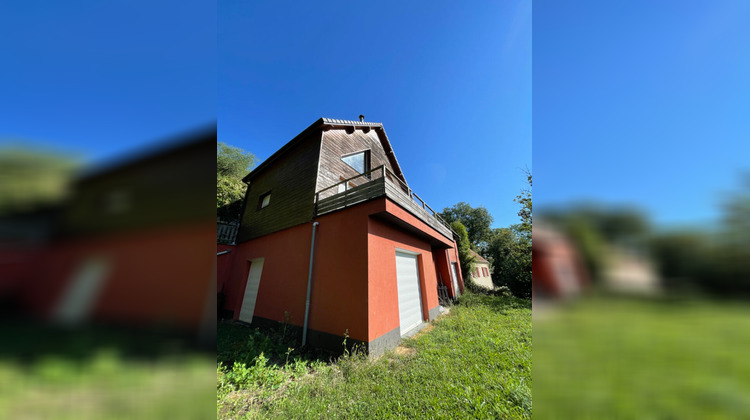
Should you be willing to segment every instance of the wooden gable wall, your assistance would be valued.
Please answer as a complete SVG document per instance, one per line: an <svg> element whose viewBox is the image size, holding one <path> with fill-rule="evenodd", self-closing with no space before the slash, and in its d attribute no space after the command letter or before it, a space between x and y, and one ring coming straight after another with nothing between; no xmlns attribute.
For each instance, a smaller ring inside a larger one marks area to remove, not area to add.
<svg viewBox="0 0 750 420"><path fill-rule="evenodd" d="M273 163L251 179L245 198L245 205L237 240L241 242L256 238L276 231L298 225L312 220L313 216L317 169L321 142L320 131L317 130ZM266 208L258 209L260 197L270 191L271 193L270 203Z"/></svg>
<svg viewBox="0 0 750 420"><path fill-rule="evenodd" d="M346 179L356 176L358 172L341 160L341 156L369 149L371 153L371 169L385 164L389 170L394 171L375 130L371 129L366 134L360 127L349 134L345 128L336 128L323 132L321 148L320 167L318 174L316 192L340 182L342 177Z"/></svg>

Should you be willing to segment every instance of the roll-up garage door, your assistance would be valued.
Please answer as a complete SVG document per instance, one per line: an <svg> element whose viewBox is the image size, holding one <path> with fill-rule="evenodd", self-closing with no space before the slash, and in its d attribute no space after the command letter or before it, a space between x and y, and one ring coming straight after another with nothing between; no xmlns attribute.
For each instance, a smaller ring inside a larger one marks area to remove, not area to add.
<svg viewBox="0 0 750 420"><path fill-rule="evenodd" d="M403 335L417 326L423 321L422 316L422 308L418 267L418 256L396 251L396 258L399 309L399 316L401 335Z"/></svg>

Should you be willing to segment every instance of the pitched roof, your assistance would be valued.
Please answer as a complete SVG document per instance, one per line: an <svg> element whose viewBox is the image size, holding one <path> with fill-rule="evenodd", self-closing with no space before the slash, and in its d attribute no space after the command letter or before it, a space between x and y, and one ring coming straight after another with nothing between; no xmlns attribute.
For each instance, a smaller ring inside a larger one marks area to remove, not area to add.
<svg viewBox="0 0 750 420"><path fill-rule="evenodd" d="M406 184L406 181L384 129L382 123L378 123L326 118L320 118L313 123L287 143L258 166L242 179L247 183L252 178L261 172L272 163L306 139L308 135L318 129L325 130L332 128L348 127L373 129L376 133L396 175Z"/></svg>
<svg viewBox="0 0 750 420"><path fill-rule="evenodd" d="M489 264L489 262L484 258L473 250L469 250L471 251L471 255L475 257L478 261L484 263Z"/></svg>

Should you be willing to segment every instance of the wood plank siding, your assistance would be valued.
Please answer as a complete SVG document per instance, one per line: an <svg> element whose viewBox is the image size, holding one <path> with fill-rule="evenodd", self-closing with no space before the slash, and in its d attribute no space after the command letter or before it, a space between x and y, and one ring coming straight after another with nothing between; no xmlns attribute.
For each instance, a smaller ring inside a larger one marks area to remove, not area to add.
<svg viewBox="0 0 750 420"><path fill-rule="evenodd" d="M236 242L242 242L313 220L313 214L316 183L321 141L319 129L311 132L307 138L301 140L299 144L285 153L258 174L251 174L245 200L245 205L240 229ZM258 208L261 195L271 192L270 204L264 208Z"/></svg>
<svg viewBox="0 0 750 420"><path fill-rule="evenodd" d="M342 156L360 151L369 150L371 159L370 168L375 168L384 164L389 170L394 171L387 157L380 140L374 129L367 128L367 133L359 127L353 131L342 128L335 128L323 132L322 138L320 162L320 169L318 174L316 192L338 183L343 179L351 178L359 175L357 171L341 160ZM358 186L368 180L360 178L352 183Z"/></svg>

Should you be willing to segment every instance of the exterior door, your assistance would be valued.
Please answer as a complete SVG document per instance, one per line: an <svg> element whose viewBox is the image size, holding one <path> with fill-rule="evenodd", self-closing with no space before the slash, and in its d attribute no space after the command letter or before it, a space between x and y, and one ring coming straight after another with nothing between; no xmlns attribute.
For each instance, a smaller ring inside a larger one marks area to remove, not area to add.
<svg viewBox="0 0 750 420"><path fill-rule="evenodd" d="M454 298L455 297L459 297L460 293L457 280L457 264L454 262L451 263L452 273L452 277L455 294Z"/></svg>
<svg viewBox="0 0 750 420"><path fill-rule="evenodd" d="M259 283L264 262L264 258L259 258L257 259L250 260L250 268L242 304L240 311L239 320L248 323L252 323L253 315L259 287Z"/></svg>
<svg viewBox="0 0 750 420"><path fill-rule="evenodd" d="M421 292L418 265L418 255L397 251L396 256L397 279L400 329L402 336L423 322L422 309Z"/></svg>

